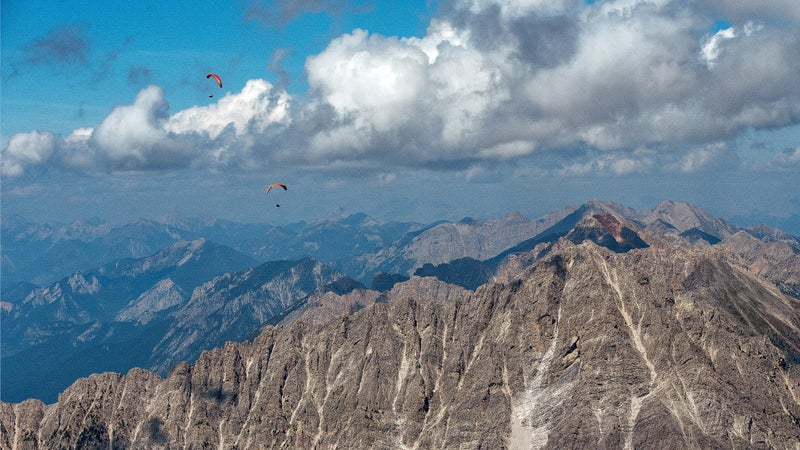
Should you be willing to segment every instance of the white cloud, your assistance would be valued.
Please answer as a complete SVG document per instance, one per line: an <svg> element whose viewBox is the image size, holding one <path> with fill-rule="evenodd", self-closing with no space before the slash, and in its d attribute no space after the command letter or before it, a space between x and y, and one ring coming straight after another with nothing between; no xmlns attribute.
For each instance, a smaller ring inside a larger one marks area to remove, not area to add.
<svg viewBox="0 0 800 450"><path fill-rule="evenodd" d="M90 170L95 164L95 149L88 144L94 131L94 128L80 128L75 130L61 143L60 148L63 163L68 167L81 170Z"/></svg>
<svg viewBox="0 0 800 450"><path fill-rule="evenodd" d="M466 30L457 28L445 21L434 19L431 23L427 30L426 36L422 38L411 37L402 39L402 41L419 48L427 55L429 64L435 63L439 55L439 46L443 44L459 47L464 47L468 44L469 38L469 34Z"/></svg>
<svg viewBox="0 0 800 450"><path fill-rule="evenodd" d="M382 36L358 29L333 39L321 53L309 57L305 64L310 92L300 100L260 79L250 80L240 92L229 93L214 103L168 114L163 90L154 86L142 90L132 104L117 107L95 128L77 130L65 139L39 132L13 136L3 154L3 175L19 175L30 165L57 164L80 170L133 170L184 167L254 169L275 163L323 170L374 169L380 173L397 166L460 170L528 158L564 158L550 169L623 175L665 169L687 172L697 171L730 153L714 147L750 129L776 128L797 123L800 112L800 27L792 20L796 5L779 1L767 9L785 15L784 21L770 20L743 1L719 2L712 6L674 0L616 0L587 4L581 0L464 0L430 23L425 36L400 38ZM732 25L711 35L707 31L721 10L731 12Z"/></svg>
<svg viewBox="0 0 800 450"><path fill-rule="evenodd" d="M271 125L288 123L290 98L284 91L274 93L271 85L263 80L250 80L241 92L227 95L213 105L189 108L170 116L162 87L150 86L140 91L132 104L117 106L97 127L76 129L64 139L49 132L33 132L13 135L3 152L2 173L8 176L19 176L28 167L51 162L70 169L90 171L102 170L140 170L174 168L191 166L214 167L232 166L252 169L259 165L252 153L257 136ZM227 129L232 130L232 137L224 134Z"/></svg>
<svg viewBox="0 0 800 450"><path fill-rule="evenodd" d="M160 145L166 140L167 134L160 125L161 120L165 117L168 106L163 99L163 90L156 86L150 86L139 92L134 103L130 105L117 106L93 131L90 142L109 162L111 167L126 169L139 169L149 167L150 158L154 153L166 150Z"/></svg>
<svg viewBox="0 0 800 450"><path fill-rule="evenodd" d="M498 8L500 11L500 16L505 20L511 20L526 16L533 13L547 15L561 14L583 3L577 0L471 0L460 0L456 3L458 8L467 10L473 14L481 14L492 8Z"/></svg>
<svg viewBox="0 0 800 450"><path fill-rule="evenodd" d="M34 132L16 134L10 138L8 145L2 152L1 173L6 176L17 176L22 174L26 167L40 165L46 163L50 158L54 152L56 141L55 136L50 132L32 131Z"/></svg>
<svg viewBox="0 0 800 450"><path fill-rule="evenodd" d="M669 165L668 168L685 173L693 173L705 168L721 159L728 151L727 146L723 143L713 143L697 148L693 149L686 153L677 163Z"/></svg>
<svg viewBox="0 0 800 450"><path fill-rule="evenodd" d="M216 103L205 106L196 106L180 111L169 117L162 127L167 131L175 134L194 133L205 134L211 139L217 139L227 126L232 126L236 134L240 136L250 132L261 132L270 124L283 122L288 119L289 97L285 92L278 92L273 96L273 86L261 78L248 81L240 93L225 95Z"/></svg>
<svg viewBox="0 0 800 450"><path fill-rule="evenodd" d="M705 44L701 48L702 56L706 64L709 68L713 68L721 50L720 49L722 42L735 38L736 34L733 26L719 31L709 38Z"/></svg>
<svg viewBox="0 0 800 450"><path fill-rule="evenodd" d="M332 41L324 52L309 58L306 63L309 82L312 88L320 92L323 98L343 114L355 114L362 120L370 122L364 126L373 126L378 132L384 132L404 121L410 120L417 109L418 102L428 83L427 65L428 61L427 55L417 47L393 38L388 38L377 35L369 35L367 31L357 29Z"/></svg>

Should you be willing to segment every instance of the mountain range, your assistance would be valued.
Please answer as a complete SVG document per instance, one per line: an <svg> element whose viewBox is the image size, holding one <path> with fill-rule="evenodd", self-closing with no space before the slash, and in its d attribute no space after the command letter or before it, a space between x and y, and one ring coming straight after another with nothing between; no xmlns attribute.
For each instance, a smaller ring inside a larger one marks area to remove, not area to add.
<svg viewBox="0 0 800 450"><path fill-rule="evenodd" d="M795 448L800 442L800 242L789 234L764 226L742 229L683 202L663 202L652 210L638 211L610 202L591 201L531 221L514 212L500 219L418 224L382 224L364 215L330 217L321 223L280 228L294 243L283 248L327 249L317 255L261 262L256 253L213 242L184 223L161 224L194 239L176 241L149 256L121 259L71 274L43 288L21 282L3 291L3 402L40 398L2 406L3 448L20 448L25 439L42 447L124 447L173 448L191 446L252 447L378 447L645 448L667 443L675 448L744 447ZM358 247L337 253L349 237ZM87 416L81 423L68 420L78 411ZM225 242L243 242L240 235Z"/></svg>
<svg viewBox="0 0 800 450"><path fill-rule="evenodd" d="M67 224L30 223L18 215L2 219L2 266L2 291L10 290L18 282L28 282L43 286L75 273L90 270L117 259L147 257L179 241L189 241L202 238L231 248L262 262L310 257L323 261L330 261L374 251L421 227L417 223L379 222L362 213L348 215L341 211L337 211L314 223L303 222L282 226L263 224L247 224L215 219L182 216L175 214L163 216L156 220L142 219L130 224L114 226L96 219L80 220Z"/></svg>

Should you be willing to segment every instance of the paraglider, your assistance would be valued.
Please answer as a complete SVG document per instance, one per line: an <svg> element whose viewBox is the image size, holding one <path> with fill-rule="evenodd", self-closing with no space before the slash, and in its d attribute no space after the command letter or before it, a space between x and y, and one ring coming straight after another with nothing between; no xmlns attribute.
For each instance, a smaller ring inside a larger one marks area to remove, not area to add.
<svg viewBox="0 0 800 450"><path fill-rule="evenodd" d="M220 77L216 74L212 73L208 73L210 74L207 74L206 78L214 78L214 79L217 83L220 89L221 87L222 89L222 81ZM208 98L213 98L213 94L212 94L208 96L210 97Z"/></svg>
<svg viewBox="0 0 800 450"><path fill-rule="evenodd" d="M285 191L287 191L288 190L286 185L282 183L272 183L266 188L265 189L265 193L267 194L274 188L281 188ZM281 205L276 203L276 207L281 207L279 206Z"/></svg>
<svg viewBox="0 0 800 450"><path fill-rule="evenodd" d="M278 187L282 188L285 192L287 190L287 186L285 184L281 183L272 183L265 189L265 193L269 193L271 189Z"/></svg>

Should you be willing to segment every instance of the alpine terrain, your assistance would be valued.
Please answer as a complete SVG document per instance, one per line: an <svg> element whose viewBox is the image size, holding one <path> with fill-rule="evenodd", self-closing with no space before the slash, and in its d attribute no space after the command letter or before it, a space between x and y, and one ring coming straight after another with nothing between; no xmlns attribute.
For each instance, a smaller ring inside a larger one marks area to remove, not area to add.
<svg viewBox="0 0 800 450"><path fill-rule="evenodd" d="M796 238L769 227L740 228L684 203L664 202L651 211L636 211L610 202L591 202L553 215L528 229L528 235L492 253L488 236L481 245L450 245L454 253L392 273L377 271L382 261L396 261L385 249L394 246L394 254L416 255L426 232L437 233L436 241L506 222L518 230L528 227L515 215L494 223L423 227L359 259L370 262L375 283L370 288L315 260L281 261L215 275L160 313L154 298L138 296L114 313L117 321L156 320L172 320L161 335L172 346L200 349L198 335L225 339L233 329L257 330L249 341L238 337L183 362L168 359L154 371L134 368L124 373L105 372L78 379L49 404L37 399L1 404L0 447L4 449L44 448L582 448L800 448L800 306ZM3 307L12 313L22 306L15 302Z"/></svg>

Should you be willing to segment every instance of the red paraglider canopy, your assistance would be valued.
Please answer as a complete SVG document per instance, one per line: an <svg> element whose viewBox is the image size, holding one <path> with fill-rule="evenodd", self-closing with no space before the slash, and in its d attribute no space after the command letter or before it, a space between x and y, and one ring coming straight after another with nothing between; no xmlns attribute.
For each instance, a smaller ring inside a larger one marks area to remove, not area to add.
<svg viewBox="0 0 800 450"><path fill-rule="evenodd" d="M222 83L221 79L217 74L209 73L206 78L211 78L213 77L216 81L220 88L222 88Z"/></svg>

